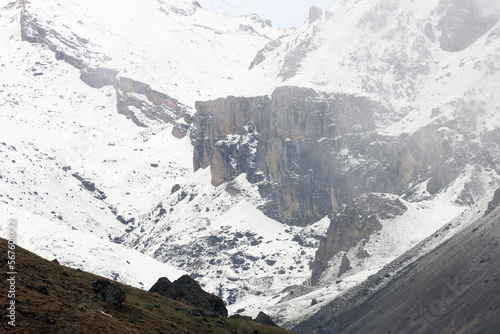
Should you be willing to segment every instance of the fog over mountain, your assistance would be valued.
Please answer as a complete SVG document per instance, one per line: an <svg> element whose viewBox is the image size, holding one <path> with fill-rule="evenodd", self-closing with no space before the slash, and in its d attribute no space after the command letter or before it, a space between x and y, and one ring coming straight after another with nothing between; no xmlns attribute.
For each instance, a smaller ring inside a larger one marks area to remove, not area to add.
<svg viewBox="0 0 500 334"><path fill-rule="evenodd" d="M172 281L188 273L204 290L223 299L230 314L255 317L262 311L279 325L300 333L458 333L492 333L500 329L497 275L498 241L495 237L500 176L500 8L497 2L465 0L338 0L327 10L312 6L304 25L287 30L258 15L228 16L203 8L203 4L186 0L103 1L21 0L3 4L0 11L0 211L3 217L17 217L19 245L47 259L147 290L162 276ZM431 307L448 281L463 288L436 309ZM0 223L0 236L7 237L6 225Z"/></svg>

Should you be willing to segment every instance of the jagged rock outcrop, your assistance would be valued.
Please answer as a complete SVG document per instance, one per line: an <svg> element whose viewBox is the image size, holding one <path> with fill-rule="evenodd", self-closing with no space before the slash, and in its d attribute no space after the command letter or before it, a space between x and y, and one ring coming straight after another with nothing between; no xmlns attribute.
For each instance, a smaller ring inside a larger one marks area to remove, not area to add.
<svg viewBox="0 0 500 334"><path fill-rule="evenodd" d="M113 305L120 305L126 300L126 296L122 289L112 284L106 280L100 279L95 279L92 283L92 287L97 295L97 298L100 300Z"/></svg>
<svg viewBox="0 0 500 334"><path fill-rule="evenodd" d="M345 253L344 253L337 276L339 278L345 273L351 269L352 269L350 261Z"/></svg>
<svg viewBox="0 0 500 334"><path fill-rule="evenodd" d="M312 90L295 87L282 87L275 90L271 97L241 98L230 97L214 101L197 103L197 110L194 161L195 170L211 166L212 182L216 186L232 180L244 172L250 182L259 184L260 194L269 201L262 209L270 217L289 224L306 225L338 210L342 204L347 204L360 194L368 192L403 193L408 185L416 179L430 179L427 187L430 193L436 193L451 183L463 162L449 158L457 155L450 140L451 135L435 125L422 128L410 136L390 137L375 133L376 120L380 114L388 115L391 111L365 97L357 97L343 94L327 95Z"/></svg>
<svg viewBox="0 0 500 334"><path fill-rule="evenodd" d="M321 275L328 266L328 261L332 259L335 255L341 252L346 252L363 240L368 241L372 234L382 229L381 220L385 220L400 216L407 211L406 207L395 195L369 193L359 196L352 202L344 207L340 213L331 217L331 222L327 232L327 236L321 241L314 260L311 265L312 273L312 284L318 283ZM349 269L350 265L349 260L344 253L338 277L339 277Z"/></svg>
<svg viewBox="0 0 500 334"><path fill-rule="evenodd" d="M366 333L497 333L500 329L497 305L500 305L500 275L498 269L500 265L500 237L499 212L497 208L489 215L478 220L424 256L420 256L423 246L417 246L365 281L323 307L319 312L295 327L294 331L305 334ZM383 283L389 272L397 276ZM434 235L429 237L428 241L434 239Z"/></svg>
<svg viewBox="0 0 500 334"><path fill-rule="evenodd" d="M227 317L228 313L223 301L218 297L212 294L205 292L196 281L187 275L184 275L172 283L166 278L161 278L153 285L149 291L157 293L161 295L172 299L181 301L191 306L214 312Z"/></svg>
<svg viewBox="0 0 500 334"><path fill-rule="evenodd" d="M266 53L270 53L271 52L277 48L282 44L281 40L277 39L272 41L265 45L265 47L261 50L259 50L254 59L251 63L249 69L250 70L256 66L262 63L266 58Z"/></svg>
<svg viewBox="0 0 500 334"><path fill-rule="evenodd" d="M486 211L485 212L484 216L486 216L493 212L494 210L500 206L500 187L495 193L493 199L488 203L488 207Z"/></svg>
<svg viewBox="0 0 500 334"><path fill-rule="evenodd" d="M272 318L263 312L259 312L259 313L255 319L253 320L255 321L266 325L278 327L272 319Z"/></svg>
<svg viewBox="0 0 500 334"><path fill-rule="evenodd" d="M176 100L163 93L154 90L147 84L125 77L116 77L113 83L117 93L117 108L119 113L125 115L133 120L138 126L146 126L145 119L154 121L159 120L166 123L173 123L176 125L174 129L177 137L184 137L192 122L192 118L186 111L186 107ZM140 113L133 112L138 109Z"/></svg>
<svg viewBox="0 0 500 334"><path fill-rule="evenodd" d="M103 67L93 67L84 60L61 51L55 40L70 48L76 50L80 48L86 50L85 46L89 41L73 33L75 38L68 39L52 29L44 28L37 19L32 16L26 8L30 3L26 0L20 2L22 7L21 18L21 36L23 41L40 44L46 47L54 53L56 59L64 61L80 70L80 79L91 87L99 89L105 86L115 86L117 97L117 106L118 112L126 116L139 126L148 127L148 121L157 121L174 124L173 134L179 138L185 137L193 120L187 111L186 107L176 100L163 93L153 90L149 85L120 75L119 71Z"/></svg>

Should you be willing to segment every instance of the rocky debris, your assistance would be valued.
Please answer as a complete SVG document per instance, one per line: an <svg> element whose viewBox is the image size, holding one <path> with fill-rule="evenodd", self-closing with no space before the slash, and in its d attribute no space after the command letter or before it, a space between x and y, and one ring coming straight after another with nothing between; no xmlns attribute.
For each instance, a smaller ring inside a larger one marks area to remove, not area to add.
<svg viewBox="0 0 500 334"><path fill-rule="evenodd" d="M254 321L267 325L272 326L278 327L274 322L271 317L268 316L268 315L261 311L257 316Z"/></svg>
<svg viewBox="0 0 500 334"><path fill-rule="evenodd" d="M489 202L487 210L485 212L484 216L486 216L493 212L494 210L500 206L500 187L495 193L493 198L492 201Z"/></svg>
<svg viewBox="0 0 500 334"><path fill-rule="evenodd" d="M125 225L127 225L133 223L135 220L136 219L132 217L132 218L127 219L125 218L121 215L117 215L116 218L118 221Z"/></svg>
<svg viewBox="0 0 500 334"><path fill-rule="evenodd" d="M95 183L85 180L84 181L83 179L82 184L88 191L93 192L96 190Z"/></svg>
<svg viewBox="0 0 500 334"><path fill-rule="evenodd" d="M266 259L265 261L267 265L272 266L276 263L276 260Z"/></svg>
<svg viewBox="0 0 500 334"><path fill-rule="evenodd" d="M222 242L223 242L223 238L221 238L217 236L209 236L208 239L208 245L212 247L213 246Z"/></svg>
<svg viewBox="0 0 500 334"><path fill-rule="evenodd" d="M341 252L346 252L363 240L368 241L371 235L382 228L381 221L403 215L407 210L406 206L401 202L397 196L385 194L368 193L360 196L348 205L344 207L340 213L331 217L331 222L327 232L327 236L321 241L314 260L311 265L312 273L311 279L313 284L317 284L322 274L326 269L329 261L337 254ZM340 276L350 268L350 263L345 254L344 255L338 276Z"/></svg>
<svg viewBox="0 0 500 334"><path fill-rule="evenodd" d="M120 305L126 300L126 296L123 290L106 280L100 279L95 279L92 283L92 287L94 291L97 295L98 300L111 304L115 306Z"/></svg>
<svg viewBox="0 0 500 334"><path fill-rule="evenodd" d="M94 193L94 197L100 200L105 200L108 196L102 191L95 186L95 183L89 180L84 178L80 175L77 173L73 173L72 176L79 180L85 189L93 193ZM69 167L64 167L62 168L66 171L72 169Z"/></svg>
<svg viewBox="0 0 500 334"><path fill-rule="evenodd" d="M272 41L265 45L265 47L259 51L256 55L254 59L251 63L249 69L250 70L254 67L260 64L266 60L266 53L270 53L282 45L281 39L277 39Z"/></svg>
<svg viewBox="0 0 500 334"><path fill-rule="evenodd" d="M166 278L161 278L151 287L150 292L155 292L166 297L183 302L188 305L220 314L227 317L228 313L223 301L218 297L212 294L205 292L196 281L187 275L184 275L172 283Z"/></svg>
<svg viewBox="0 0 500 334"><path fill-rule="evenodd" d="M95 183L85 179L77 173L73 173L72 176L79 180L85 188L86 189L91 192L93 192L96 190L95 185Z"/></svg>
<svg viewBox="0 0 500 334"><path fill-rule="evenodd" d="M231 182L229 182L226 187L226 192L230 194L232 197L236 196L241 193L241 191L235 183Z"/></svg>

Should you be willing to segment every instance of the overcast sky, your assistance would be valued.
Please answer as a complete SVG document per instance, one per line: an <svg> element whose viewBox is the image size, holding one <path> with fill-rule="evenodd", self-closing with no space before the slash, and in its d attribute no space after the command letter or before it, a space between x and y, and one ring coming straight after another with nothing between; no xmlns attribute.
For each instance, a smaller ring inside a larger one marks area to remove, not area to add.
<svg viewBox="0 0 500 334"><path fill-rule="evenodd" d="M287 28L292 27L297 27L303 24L308 16L310 7L315 6L327 9L338 0L198 0L204 8L221 12L230 15L238 15L254 13L258 14L260 17L270 19L274 26Z"/></svg>

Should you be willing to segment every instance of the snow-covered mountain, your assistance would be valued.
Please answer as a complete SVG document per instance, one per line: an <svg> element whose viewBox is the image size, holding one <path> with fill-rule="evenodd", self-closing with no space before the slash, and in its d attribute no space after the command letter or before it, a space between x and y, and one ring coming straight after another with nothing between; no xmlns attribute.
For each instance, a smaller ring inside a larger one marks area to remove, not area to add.
<svg viewBox="0 0 500 334"><path fill-rule="evenodd" d="M487 202L500 183L500 100L497 96L499 78L500 10L489 1L411 0L339 1L326 12L312 7L308 22L296 30L280 30L256 16L230 17L207 11L191 1L43 1L17 0L0 10L0 155L2 161L0 203L3 215L19 218L21 245L47 258L147 289L160 275L174 279L184 271L194 275L204 288L226 299L229 311L254 315L261 309L289 327L317 312L328 303L382 269L388 281L399 270L471 224L486 210Z"/></svg>
<svg viewBox="0 0 500 334"><path fill-rule="evenodd" d="M165 123L163 119L149 122L147 128L139 127L116 112L121 93L111 86L92 88L79 79L93 69L109 67L117 76L122 74L156 88L158 77L169 72L175 74L175 79L160 81L175 88L180 82L183 89L169 90L187 106L197 95L194 86L190 86L180 78L194 78L192 70L215 80L227 80L237 72L246 58L245 69L251 57L269 38L256 32L266 30L274 38L279 31L257 17L227 18L217 31L211 28L221 17L184 2L164 4L152 1L147 4L132 1L121 9L127 14L120 19L110 22L112 9L98 2L75 5L70 3L15 1L1 9L1 82L2 190L2 211L20 218L21 245L40 254L111 277L121 274L121 281L148 288L158 277L142 279L144 271L140 260L131 271L121 264L133 258L115 258L116 266L102 261L127 250L110 243L123 235L129 228L126 224L140 215L150 211L167 189L192 174L192 148L188 138L178 139L170 135L173 125ZM170 53L150 46L139 51L147 62L119 48L145 41L142 37L149 28L154 45L171 46ZM244 38L245 42L224 65L219 62L220 53ZM205 43L206 55L192 52L180 46L186 42L186 35L194 42ZM159 263L148 270L150 276L163 270L174 279L182 272ZM131 73L130 63L145 64L141 74ZM91 235L85 242L71 230ZM184 54L192 57L193 61L177 64ZM143 24L152 14L157 22L153 25ZM75 253L71 242L78 242L83 248ZM145 95L130 93L152 105ZM134 253L146 263L152 262L149 258ZM137 34L132 36L129 29L137 29ZM215 44L212 40L213 36L221 36ZM99 247L114 250L98 252ZM209 90L209 85L200 85L201 89ZM30 40L33 44L22 42L22 38ZM122 21L125 16L133 23ZM149 66L159 66L153 72ZM86 16L87 25L81 23Z"/></svg>

